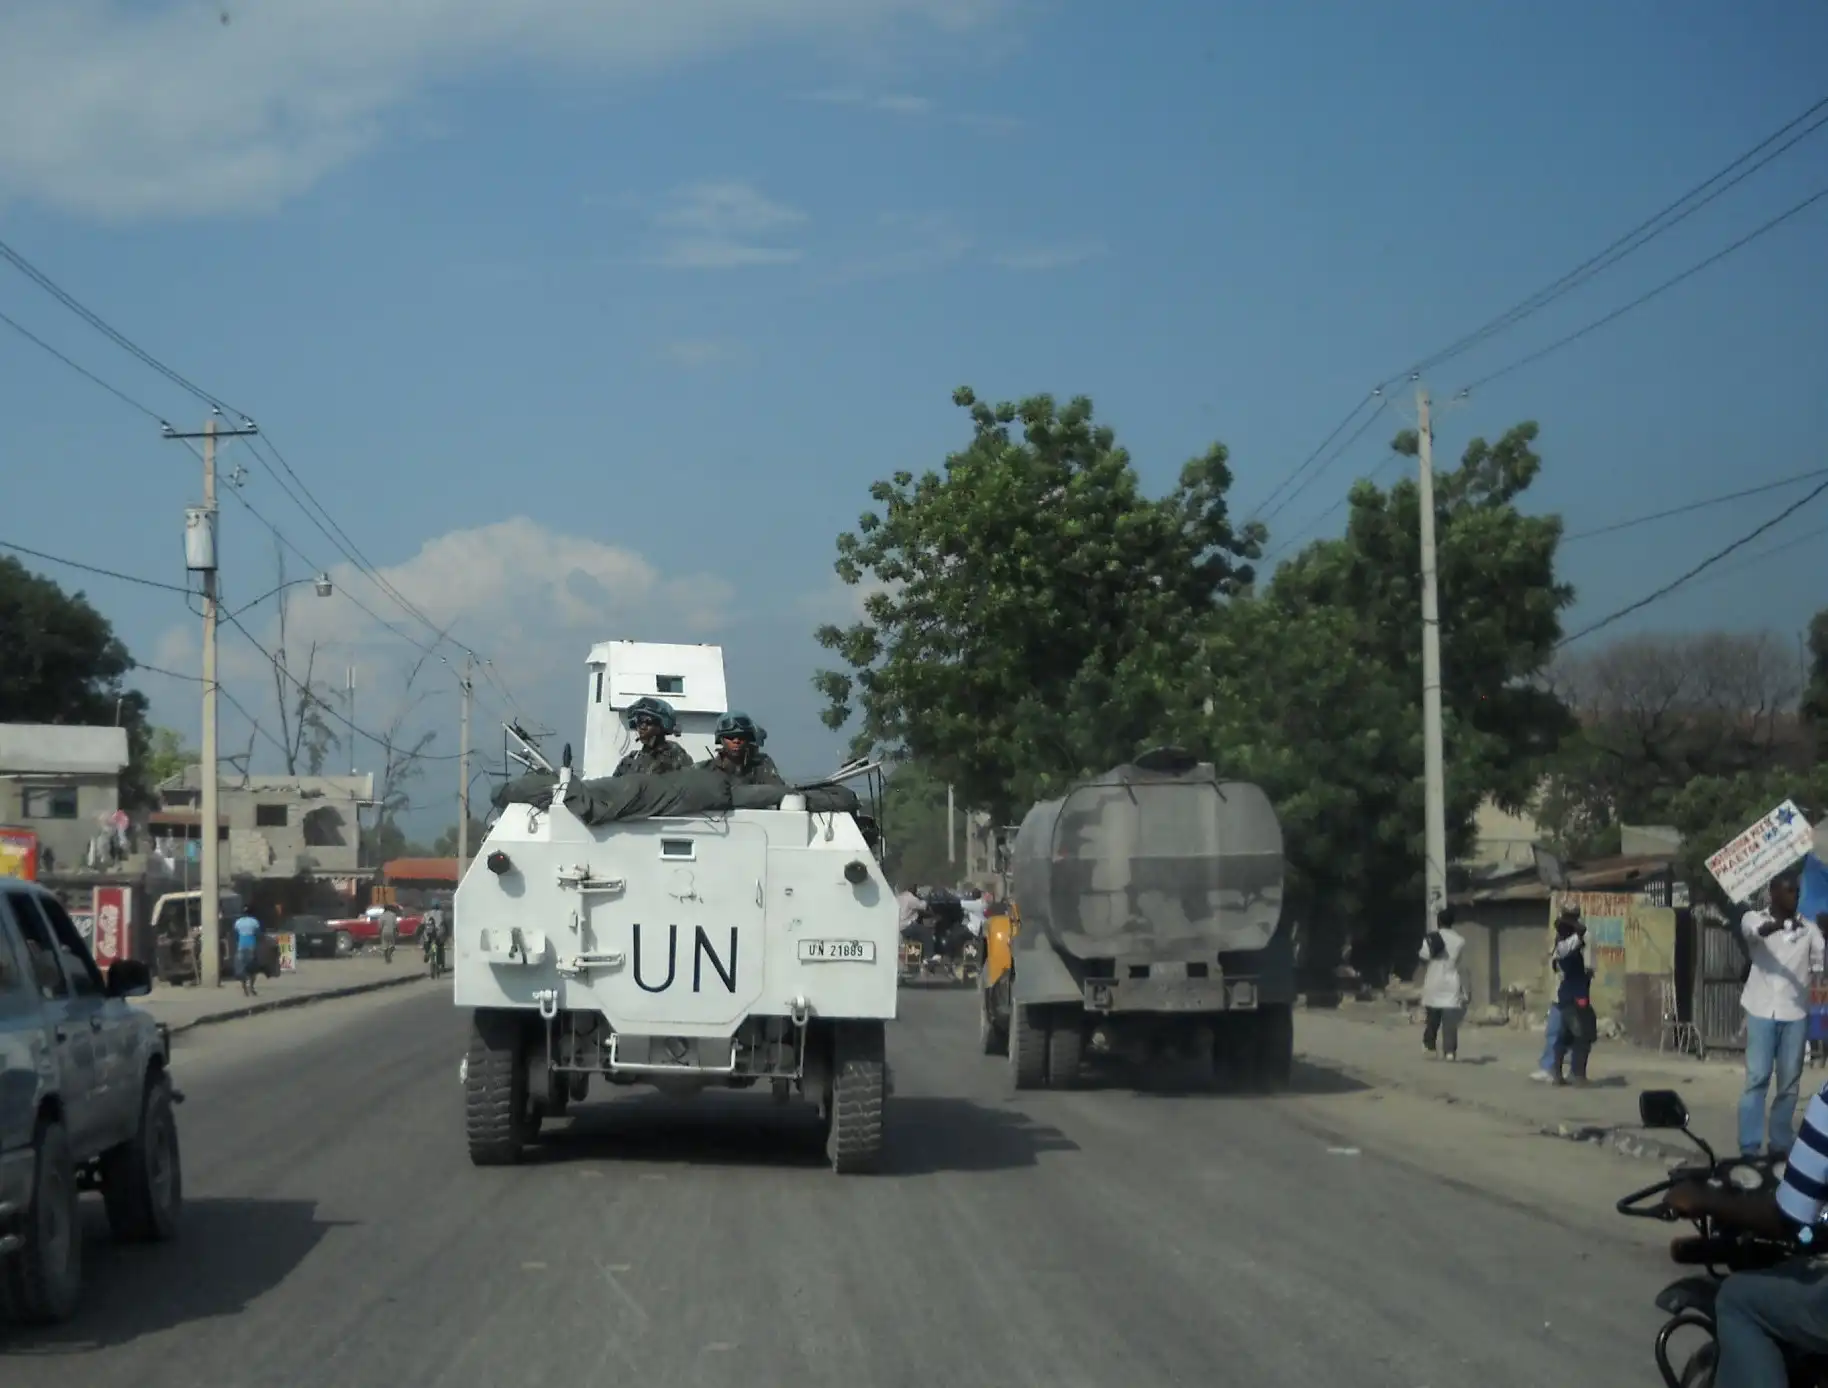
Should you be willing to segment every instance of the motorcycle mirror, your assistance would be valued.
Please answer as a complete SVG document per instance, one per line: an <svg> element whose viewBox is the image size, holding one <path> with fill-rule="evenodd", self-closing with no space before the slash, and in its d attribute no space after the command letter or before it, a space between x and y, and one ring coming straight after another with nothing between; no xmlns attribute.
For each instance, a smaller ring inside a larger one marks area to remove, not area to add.
<svg viewBox="0 0 1828 1388"><path fill-rule="evenodd" d="M1651 1129L1685 1129L1689 1121L1689 1112L1680 1094L1673 1090L1649 1090L1641 1092L1639 1099L1639 1111L1641 1126Z"/></svg>

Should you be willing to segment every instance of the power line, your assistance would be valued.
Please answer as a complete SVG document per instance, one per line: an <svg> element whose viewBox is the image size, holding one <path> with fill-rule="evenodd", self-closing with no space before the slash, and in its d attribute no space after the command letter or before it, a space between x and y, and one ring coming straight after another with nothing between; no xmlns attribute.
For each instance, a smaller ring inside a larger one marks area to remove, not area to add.
<svg viewBox="0 0 1828 1388"><path fill-rule="evenodd" d="M1618 308L1575 331L1476 380L1463 388L1463 393L1468 393L1554 353L1631 312L1763 236L1828 196L1828 187L1824 187L1725 247Z"/></svg>
<svg viewBox="0 0 1828 1388"><path fill-rule="evenodd" d="M1828 468L1818 468L1797 475L1753 487L1719 495L1672 508L1638 516L1588 530L1568 534L1563 537L1564 543L1607 535L1725 503L1777 490L1819 477L1828 476Z"/></svg>
<svg viewBox="0 0 1828 1388"><path fill-rule="evenodd" d="M1332 453L1276 507L1260 518L1266 526L1282 510L1293 503L1310 485L1317 480L1378 421L1389 407L1389 397L1382 397L1379 401L1378 408L1361 423ZM1290 481L1299 473L1290 475Z"/></svg>
<svg viewBox="0 0 1828 1388"><path fill-rule="evenodd" d="M3 312L0 312L0 322L65 365L154 422L164 425L166 421L158 413L83 366Z"/></svg>
<svg viewBox="0 0 1828 1388"><path fill-rule="evenodd" d="M1777 141L1828 108L1828 97L1824 97L1746 152L1550 284L1466 334L1379 383L1370 398L1447 361L1496 336L1617 263L1710 202L1809 135L1828 124L1828 118L1820 119L1712 192L1707 190L1760 154ZM1348 427L1367 401L1361 400L1302 464L1246 519L1251 519L1302 472ZM1481 385L1548 353L1543 352L1485 378ZM1678 282L1684 275L1648 295L1645 300ZM1600 326L1608 319L1582 330L1578 337ZM1693 274L1712 263L1711 259L1687 273ZM1563 346L1575 339L1571 337L1555 345ZM1721 254L1731 254L1743 241Z"/></svg>
<svg viewBox="0 0 1828 1388"><path fill-rule="evenodd" d="M433 755L403 751L389 739L371 732L354 723L301 681L271 652L260 642L234 614L224 614L223 619L235 628L269 663L282 678L313 699L322 711L353 733L381 747L392 756L400 756L404 761L447 762L459 760L463 753Z"/></svg>
<svg viewBox="0 0 1828 1388"><path fill-rule="evenodd" d="M1701 194L1799 125L1828 108L1828 96L1822 99L1739 157L1554 282L1537 291L1477 329L1412 367L1412 373L1426 372L1520 322L1638 250L1706 206L1828 123L1826 115L1702 198Z"/></svg>
<svg viewBox="0 0 1828 1388"><path fill-rule="evenodd" d="M140 586L190 596L193 590L188 588L92 565L29 548L9 541L0 540L0 547L44 561Z"/></svg>
<svg viewBox="0 0 1828 1388"><path fill-rule="evenodd" d="M1264 508L1321 456L1332 442L1349 426L1363 408L1373 400L1381 396L1384 386L1373 387L1369 394L1359 401L1302 463L1298 466L1266 497L1245 517L1246 523L1257 518Z"/></svg>
<svg viewBox="0 0 1828 1388"><path fill-rule="evenodd" d="M1704 571L1793 515L1828 490L1828 481L1824 481L1809 493L1747 534L1737 539L1651 594L1612 613L1556 643L1555 649L1560 649L1600 630L1664 598Z"/></svg>

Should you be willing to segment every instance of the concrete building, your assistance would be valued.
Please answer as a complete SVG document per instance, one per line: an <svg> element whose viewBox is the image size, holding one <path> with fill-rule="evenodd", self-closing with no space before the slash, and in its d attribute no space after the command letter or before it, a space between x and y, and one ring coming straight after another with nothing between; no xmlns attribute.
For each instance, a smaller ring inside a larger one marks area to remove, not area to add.
<svg viewBox="0 0 1828 1388"><path fill-rule="evenodd" d="M223 847L224 876L287 878L303 874L324 879L350 879L360 870L360 807L374 799L374 776L304 776L257 774L220 783L218 838ZM181 878L186 863L194 864L200 841L201 769L194 765L159 785L160 807L149 816L150 843L159 867Z"/></svg>
<svg viewBox="0 0 1828 1388"><path fill-rule="evenodd" d="M40 873L72 870L86 865L94 845L113 845L107 852L110 857L125 849L127 822L120 812L120 779L129 762L127 731L123 727L19 724L0 724L0 824L30 830L40 839Z"/></svg>

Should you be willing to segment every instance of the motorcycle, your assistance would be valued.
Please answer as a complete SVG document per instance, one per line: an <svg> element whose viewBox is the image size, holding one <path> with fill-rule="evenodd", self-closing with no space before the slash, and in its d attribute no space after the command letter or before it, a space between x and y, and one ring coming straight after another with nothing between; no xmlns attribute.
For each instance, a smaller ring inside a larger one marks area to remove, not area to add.
<svg viewBox="0 0 1828 1388"><path fill-rule="evenodd" d="M1814 1249L1818 1241L1815 1230L1803 1230L1797 1239L1779 1241L1721 1227L1712 1215L1691 1220L1698 1233L1672 1240L1669 1256L1677 1265L1704 1268L1704 1274L1683 1276L1660 1291L1655 1303L1668 1317L1654 1341L1654 1357L1665 1388L1712 1388L1718 1356L1715 1304L1721 1286L1729 1274L1770 1268ZM1675 1167L1666 1178L1620 1199L1615 1208L1622 1215L1674 1223L1683 1218L1660 1199L1677 1184L1700 1180L1750 1193L1774 1190L1778 1182L1771 1162L1740 1157L1721 1159L1706 1142L1691 1131L1685 1101L1672 1089L1641 1092L1638 1111L1644 1128L1680 1132L1705 1156L1705 1164ZM1789 1360L1791 1388L1828 1388L1828 1358L1797 1353ZM1676 1367L1670 1344L1685 1329L1699 1332L1703 1341Z"/></svg>
<svg viewBox="0 0 1828 1388"><path fill-rule="evenodd" d="M437 980L445 971L445 957L443 940L429 937L424 947L425 959L431 980Z"/></svg>

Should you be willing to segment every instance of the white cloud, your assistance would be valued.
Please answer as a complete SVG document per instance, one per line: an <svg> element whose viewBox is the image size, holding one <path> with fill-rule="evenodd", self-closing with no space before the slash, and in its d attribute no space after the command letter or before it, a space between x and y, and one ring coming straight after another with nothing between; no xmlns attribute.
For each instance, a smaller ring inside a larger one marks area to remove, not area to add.
<svg viewBox="0 0 1828 1388"><path fill-rule="evenodd" d="M649 640L708 640L723 624L735 596L729 583L709 573L666 573L637 552L548 529L523 516L433 538L411 556L378 572L433 624L494 662L491 672L477 674L478 746L491 746L489 724L504 711L576 726L583 699L585 654L593 643L620 635ZM344 565L332 570L335 595L318 599L307 585L291 590L285 644L290 669L301 678L313 641L318 643L316 675L325 687L340 691L348 666L356 670L356 724L381 733L405 705L404 680L423 653L360 609L352 597L411 639L435 649L425 660L413 692L432 695L407 727L440 729L436 753L454 744L454 671L462 662L462 644L443 644L370 581ZM272 666L237 630L225 626L220 644L222 688L273 732L278 732ZM159 666L185 675L198 669L197 623L169 629L153 644ZM280 649L276 603L269 600L240 620L268 652ZM195 689L168 691L177 706L194 707ZM498 684L506 686L526 707L510 710ZM377 749L364 741L365 759Z"/></svg>
<svg viewBox="0 0 1828 1388"><path fill-rule="evenodd" d="M1083 263L1104 253L1104 244L1095 240L1060 244L1035 246L994 256L995 264L1010 270L1032 272L1068 268Z"/></svg>
<svg viewBox="0 0 1828 1388"><path fill-rule="evenodd" d="M797 248L765 244L765 240L808 221L805 212L768 197L751 184L735 180L691 184L674 190L651 216L651 223L663 242L651 259L652 264L673 269L725 269L796 262L802 255Z"/></svg>
<svg viewBox="0 0 1828 1388"><path fill-rule="evenodd" d="M879 218L883 231L881 246L837 269L836 279L850 281L886 278L945 268L963 259L971 251L973 240L950 215L942 213L888 213Z"/></svg>
<svg viewBox="0 0 1828 1388"><path fill-rule="evenodd" d="M855 585L848 585L833 572L821 588L801 595L796 604L799 610L811 620L821 623L828 622L843 626L867 619L865 605L870 597L878 593L898 591L899 585L887 583L867 574Z"/></svg>
<svg viewBox="0 0 1828 1388"><path fill-rule="evenodd" d="M229 7L230 23L221 24L216 6L187 0L6 0L0 14L0 197L22 197L96 217L193 216L272 209L401 132L421 133L433 124L413 103L475 74L542 68L598 78L677 65L700 57L781 40L824 46L891 37L905 24L963 32L1005 13L1013 0L458 0L267 0Z"/></svg>
<svg viewBox="0 0 1828 1388"><path fill-rule="evenodd" d="M863 108L904 116L925 116L933 113L934 105L930 98L906 93L869 93L849 88L828 90L808 94L802 99L819 103Z"/></svg>

